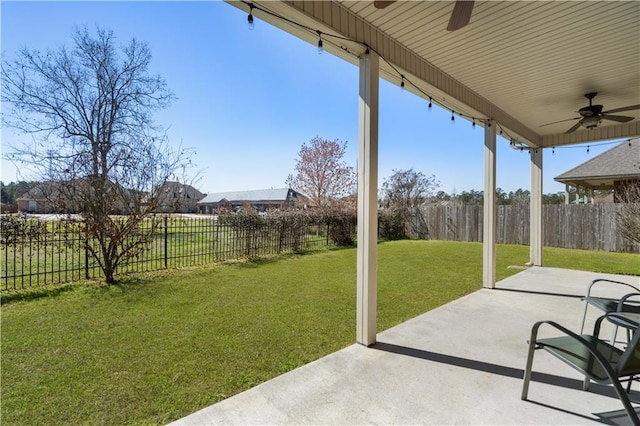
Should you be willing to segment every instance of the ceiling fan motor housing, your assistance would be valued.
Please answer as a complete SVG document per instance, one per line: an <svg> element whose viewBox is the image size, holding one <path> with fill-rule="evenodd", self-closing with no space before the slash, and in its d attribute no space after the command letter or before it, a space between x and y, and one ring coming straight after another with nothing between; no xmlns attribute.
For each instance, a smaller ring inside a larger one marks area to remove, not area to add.
<svg viewBox="0 0 640 426"><path fill-rule="evenodd" d="M603 105L589 105L589 106L581 108L578 112L584 117L588 117L597 116L601 114L602 113Z"/></svg>

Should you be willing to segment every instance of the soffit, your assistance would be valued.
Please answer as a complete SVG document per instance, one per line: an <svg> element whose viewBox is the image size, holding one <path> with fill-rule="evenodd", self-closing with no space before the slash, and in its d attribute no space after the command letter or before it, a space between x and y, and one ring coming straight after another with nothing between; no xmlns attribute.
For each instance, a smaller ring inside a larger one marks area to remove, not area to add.
<svg viewBox="0 0 640 426"><path fill-rule="evenodd" d="M383 9L375 8L372 0L329 2L253 2L310 29L304 29L258 11L254 15L314 44L318 41L314 29L366 43L382 54L388 62L381 60L381 77L396 83L400 80L392 65L419 86L421 91L413 90L418 96L426 97L424 91L449 107L470 116L495 119L518 140L536 146L556 146L640 135L640 110L620 112L615 114L635 117L633 121L623 124L606 120L595 130L579 130L568 135L563 134L578 120L549 125L545 124L580 116L576 110L589 104L584 93L599 92L594 103L604 105L604 111L640 103L640 1L564 1L546 2L475 1L470 24L451 33L445 29L455 2L449 1L398 1ZM354 63L363 50L362 45L343 40L334 41L324 36L326 49ZM247 4L233 1L232 5L248 10Z"/></svg>

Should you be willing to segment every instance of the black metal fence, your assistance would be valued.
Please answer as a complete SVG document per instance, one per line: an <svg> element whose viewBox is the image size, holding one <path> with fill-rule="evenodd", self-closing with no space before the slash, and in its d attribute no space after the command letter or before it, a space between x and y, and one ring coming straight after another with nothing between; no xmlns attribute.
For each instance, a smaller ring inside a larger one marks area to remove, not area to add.
<svg viewBox="0 0 640 426"><path fill-rule="evenodd" d="M213 217L189 217L163 216L155 231L155 236L138 256L130 259L116 270L116 275L206 264L215 262L301 251L330 245L330 226L326 224L304 223L293 226L282 222L256 221L249 223L226 223ZM87 242L80 228L82 222L77 221L32 219L13 221L3 219L0 246L0 291L6 291L23 289L50 284L57 284L85 279L99 279L103 277L100 266L87 250L87 244L96 244L95 240ZM151 221L156 219L150 219L148 226L153 226Z"/></svg>

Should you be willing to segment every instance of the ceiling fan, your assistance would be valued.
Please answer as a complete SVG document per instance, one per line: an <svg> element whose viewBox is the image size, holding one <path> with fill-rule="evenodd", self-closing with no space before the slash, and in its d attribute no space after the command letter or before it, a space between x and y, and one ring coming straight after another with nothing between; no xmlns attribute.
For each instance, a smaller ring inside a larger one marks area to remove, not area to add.
<svg viewBox="0 0 640 426"><path fill-rule="evenodd" d="M572 133L582 126L588 129L593 129L597 127L603 119L624 123L633 120L635 117L626 116L610 115L613 113L640 109L640 105L634 105L603 111L603 105L593 105L592 101L597 94L597 92L592 92L584 95L589 101L589 105L579 109L578 112L581 116L546 124L544 126L572 120L579 120L575 125L565 132L565 134Z"/></svg>
<svg viewBox="0 0 640 426"><path fill-rule="evenodd" d="M474 0L456 0L447 28L448 31L455 31L465 26L469 23L474 5ZM380 1L374 1L374 6L379 9L384 9L392 4L397 0Z"/></svg>

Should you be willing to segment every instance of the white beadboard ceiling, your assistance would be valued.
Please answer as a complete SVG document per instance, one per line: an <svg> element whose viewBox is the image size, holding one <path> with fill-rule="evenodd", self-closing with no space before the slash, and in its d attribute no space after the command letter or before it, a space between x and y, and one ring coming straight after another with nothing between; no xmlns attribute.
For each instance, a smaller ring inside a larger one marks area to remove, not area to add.
<svg viewBox="0 0 640 426"><path fill-rule="evenodd" d="M577 109L589 104L584 93L599 92L593 103L603 105L605 110L640 104L640 1L475 1L470 24L451 33L446 28L454 1L398 1L383 9L375 8L372 0L312 2L257 1L253 4L314 30L304 29L254 8L254 15L314 44L318 41L315 30L322 30L325 49L353 63L364 50L362 43L369 45L423 90L448 107L472 116L496 119L509 134L530 145L546 147L636 136L640 136L640 110L619 112L614 114L634 117L633 121L623 124L605 119L596 130L581 129L569 135L564 134L577 120L542 126L548 123L578 117ZM381 76L396 83L401 79L387 62L381 60ZM232 5L248 11L248 3L230 0ZM360 43L330 38L331 33Z"/></svg>

